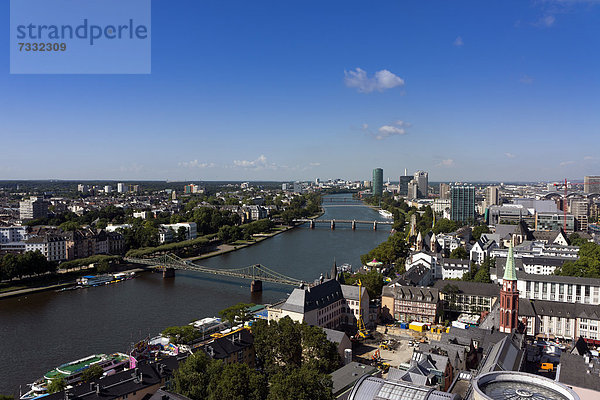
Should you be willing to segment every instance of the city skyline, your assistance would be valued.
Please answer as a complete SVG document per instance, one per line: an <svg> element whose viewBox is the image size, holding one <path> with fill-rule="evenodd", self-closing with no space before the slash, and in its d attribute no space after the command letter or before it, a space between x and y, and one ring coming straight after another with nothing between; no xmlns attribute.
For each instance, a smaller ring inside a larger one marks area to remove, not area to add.
<svg viewBox="0 0 600 400"><path fill-rule="evenodd" d="M368 180L374 167L383 167L385 180L401 175L404 169L429 171L432 182L457 181L549 181L595 175L600 172L600 159L592 150L600 120L598 105L600 56L592 49L600 30L596 23L600 10L597 1L548 0L544 1L511 1L495 4L435 2L433 7L387 2L366 6L357 2L282 4L276 2L211 4L183 1L173 4L153 2L152 41L153 62L151 75L8 75L8 40L2 41L2 91L0 139L9 145L0 147L0 178L11 179L220 181L225 180L311 180L317 177L336 177ZM8 21L9 3L0 6L0 14Z"/></svg>

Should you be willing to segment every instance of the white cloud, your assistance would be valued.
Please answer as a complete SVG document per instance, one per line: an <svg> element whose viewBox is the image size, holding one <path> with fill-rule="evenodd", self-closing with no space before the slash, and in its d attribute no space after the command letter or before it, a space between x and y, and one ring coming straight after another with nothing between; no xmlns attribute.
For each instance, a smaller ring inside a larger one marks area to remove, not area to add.
<svg viewBox="0 0 600 400"><path fill-rule="evenodd" d="M181 167L190 168L211 168L215 167L215 164L211 162L212 163L202 162L198 162L200 161L196 159L188 162L180 162L177 164Z"/></svg>
<svg viewBox="0 0 600 400"><path fill-rule="evenodd" d="M458 36L453 43L454 46L458 47L462 47L464 44L463 40L461 36Z"/></svg>
<svg viewBox="0 0 600 400"><path fill-rule="evenodd" d="M322 164L318 162L311 162L309 165L312 167L320 166Z"/></svg>
<svg viewBox="0 0 600 400"><path fill-rule="evenodd" d="M584 156L583 158L585 161L596 160L597 158L593 156Z"/></svg>
<svg viewBox="0 0 600 400"><path fill-rule="evenodd" d="M369 125L365 123L363 125L362 123L362 128L363 130L367 130L369 127Z"/></svg>
<svg viewBox="0 0 600 400"><path fill-rule="evenodd" d="M523 75L519 80L521 83L526 84L532 84L534 80L533 78L527 75Z"/></svg>
<svg viewBox="0 0 600 400"><path fill-rule="evenodd" d="M504 153L506 157L512 159L516 157L516 155L511 153L507 153L509 152L505 153Z"/></svg>
<svg viewBox="0 0 600 400"><path fill-rule="evenodd" d="M374 77L368 77L367 72L358 67L354 70L348 71L344 71L345 76L344 81L347 87L353 88L357 88L360 93L369 93L375 91L379 91L381 92L385 90L404 85L404 80L388 70L382 70L375 72Z"/></svg>
<svg viewBox="0 0 600 400"><path fill-rule="evenodd" d="M375 137L378 141L388 137L400 135L403 135L407 133L406 128L411 126L411 124L401 120L396 120L393 125L386 125L382 126L378 129L378 133L375 134Z"/></svg>
<svg viewBox="0 0 600 400"><path fill-rule="evenodd" d="M279 168L275 163L269 163L265 155L261 155L255 160L234 160L232 166L247 169L254 169L258 170L265 169L270 169L274 170Z"/></svg>
<svg viewBox="0 0 600 400"><path fill-rule="evenodd" d="M537 20L533 25L539 27L544 27L548 28L554 25L556 18L552 15L546 15Z"/></svg>
<svg viewBox="0 0 600 400"><path fill-rule="evenodd" d="M455 165L453 159L444 159L446 160L441 160L441 162L435 165L438 167L452 167Z"/></svg>
<svg viewBox="0 0 600 400"><path fill-rule="evenodd" d="M559 166L565 166L575 164L575 162L573 161L564 161L560 163Z"/></svg>

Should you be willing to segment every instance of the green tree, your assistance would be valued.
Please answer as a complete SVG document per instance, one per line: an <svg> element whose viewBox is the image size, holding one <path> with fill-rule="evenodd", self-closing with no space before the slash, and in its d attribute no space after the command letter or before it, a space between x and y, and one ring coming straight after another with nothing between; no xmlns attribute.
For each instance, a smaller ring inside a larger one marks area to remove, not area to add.
<svg viewBox="0 0 600 400"><path fill-rule="evenodd" d="M358 283L358 280L360 280L363 286L366 287L370 299L375 299L381 296L383 286L385 284L383 275L374 270L364 273L359 273L352 275L348 274L344 276L347 285L354 285Z"/></svg>
<svg viewBox="0 0 600 400"><path fill-rule="evenodd" d="M433 231L436 235L442 233L447 233L456 231L460 226L458 222L443 218L442 219L436 220L435 227L434 225Z"/></svg>
<svg viewBox="0 0 600 400"><path fill-rule="evenodd" d="M67 385L63 377L57 379L53 379L48 385L48 393L50 394L62 391L66 388Z"/></svg>
<svg viewBox="0 0 600 400"><path fill-rule="evenodd" d="M213 374L220 371L222 367L220 362L212 361L204 352L200 351L188 357L184 362L180 364L178 368L174 373L173 379L175 390L178 393L188 397L193 400L203 400L207 398L209 385L212 378Z"/></svg>
<svg viewBox="0 0 600 400"><path fill-rule="evenodd" d="M477 282L486 283L491 283L491 280L489 271L488 267L481 265L475 274L473 278L473 281Z"/></svg>
<svg viewBox="0 0 600 400"><path fill-rule="evenodd" d="M186 344L191 342L202 337L202 333L197 330L193 327L189 325L183 326L175 326L169 327L163 330L161 335L169 337L169 338L172 343L182 344Z"/></svg>
<svg viewBox="0 0 600 400"><path fill-rule="evenodd" d="M80 228L80 224L78 222L74 221L67 221L59 225L59 228L63 231L75 231Z"/></svg>
<svg viewBox="0 0 600 400"><path fill-rule="evenodd" d="M82 380L85 382L90 382L102 377L103 373L104 373L103 369L100 365L96 364L93 364L82 372Z"/></svg>
<svg viewBox="0 0 600 400"><path fill-rule="evenodd" d="M266 377L262 374L250 368L247 364L239 363L234 363L224 366L221 373L212 377L209 389L208 400L219 400L223 399L240 400L264 400L268 394L268 383Z"/></svg>
<svg viewBox="0 0 600 400"><path fill-rule="evenodd" d="M294 368L290 370L283 370L274 375L270 381L269 395L266 400L333 400L332 385L331 377L308 367L303 367L299 368Z"/></svg>
<svg viewBox="0 0 600 400"><path fill-rule="evenodd" d="M482 234L486 233L490 233L489 227L486 225L481 225L474 227L472 230L472 235L475 240L479 240Z"/></svg>
<svg viewBox="0 0 600 400"><path fill-rule="evenodd" d="M449 258L454 259L462 259L464 260L469 259L469 255L465 248L463 247L458 247L452 251Z"/></svg>
<svg viewBox="0 0 600 400"><path fill-rule="evenodd" d="M14 397L13 396L5 395L0 395L0 400L14 400Z"/></svg>
<svg viewBox="0 0 600 400"><path fill-rule="evenodd" d="M222 310L218 312L218 315L226 320L233 326L237 321L242 322L248 321L252 317L248 313L248 309L255 305L252 303L239 303L229 307Z"/></svg>
<svg viewBox="0 0 600 400"><path fill-rule="evenodd" d="M574 233L569 236L569 244L573 246L577 246L580 247L584 244L588 242L586 239L581 238L579 234L575 233Z"/></svg>

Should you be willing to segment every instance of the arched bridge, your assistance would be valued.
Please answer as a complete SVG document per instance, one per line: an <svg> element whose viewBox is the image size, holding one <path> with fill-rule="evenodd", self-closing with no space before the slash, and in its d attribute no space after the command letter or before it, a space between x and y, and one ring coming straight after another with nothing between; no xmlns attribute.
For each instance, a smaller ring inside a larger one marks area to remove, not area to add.
<svg viewBox="0 0 600 400"><path fill-rule="evenodd" d="M315 224L319 223L324 224L329 224L332 230L336 229L336 224L343 223L351 224L352 231L356 229L357 224L367 224L373 226L373 230L377 230L378 225L392 225L395 223L392 221L374 221L354 220L316 219L297 219L292 222L301 224L305 223L309 223L311 229L315 229Z"/></svg>
<svg viewBox="0 0 600 400"><path fill-rule="evenodd" d="M249 266L241 268L227 269L210 268L201 266L172 254L167 254L162 256L153 258L136 258L126 257L125 261L132 263L140 264L161 269L165 278L173 277L176 269L193 271L210 274L251 280L251 292L257 292L262 291L262 283L263 281L298 287L306 283L300 280L286 276L259 264Z"/></svg>

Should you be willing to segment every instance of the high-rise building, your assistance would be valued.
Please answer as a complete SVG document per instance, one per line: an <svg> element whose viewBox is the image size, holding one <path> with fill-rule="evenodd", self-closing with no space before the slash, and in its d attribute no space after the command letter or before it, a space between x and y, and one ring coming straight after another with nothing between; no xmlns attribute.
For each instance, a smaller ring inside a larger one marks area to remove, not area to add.
<svg viewBox="0 0 600 400"><path fill-rule="evenodd" d="M117 186L117 192L120 193L125 193L126 189L126 187L124 183L118 183Z"/></svg>
<svg viewBox="0 0 600 400"><path fill-rule="evenodd" d="M416 199L419 197L418 184L414 179L409 182L408 187L407 198L410 199Z"/></svg>
<svg viewBox="0 0 600 400"><path fill-rule="evenodd" d="M589 204L588 199L572 199L570 205L570 210L575 219L576 224L575 229L581 231L588 231Z"/></svg>
<svg viewBox="0 0 600 400"><path fill-rule="evenodd" d="M450 199L450 187L448 184L444 183L440 183L439 187L440 195L440 199L444 200L446 199Z"/></svg>
<svg viewBox="0 0 600 400"><path fill-rule="evenodd" d="M383 169L379 168L377 168L373 170L373 195L381 197L383 193Z"/></svg>
<svg viewBox="0 0 600 400"><path fill-rule="evenodd" d="M451 219L455 221L467 222L468 221L475 221L475 187L466 185L451 186Z"/></svg>
<svg viewBox="0 0 600 400"><path fill-rule="evenodd" d="M600 193L600 176L585 176L584 179L584 192L587 193Z"/></svg>
<svg viewBox="0 0 600 400"><path fill-rule="evenodd" d="M28 200L24 200L20 202L20 208L19 208L21 220L28 220L44 218L48 217L48 202L47 202L40 198L32 197Z"/></svg>
<svg viewBox="0 0 600 400"><path fill-rule="evenodd" d="M104 188L104 192L108 194L112 192L112 187L109 185L105 185Z"/></svg>
<svg viewBox="0 0 600 400"><path fill-rule="evenodd" d="M418 198L427 198L428 196L428 173L424 171L418 171L414 173L414 181L416 181L418 186Z"/></svg>
<svg viewBox="0 0 600 400"><path fill-rule="evenodd" d="M488 208L493 205L499 205L500 203L499 192L499 188L496 186L488 186L487 188L486 186L485 204L485 208Z"/></svg>
<svg viewBox="0 0 600 400"><path fill-rule="evenodd" d="M402 196L407 197L408 195L408 187L409 183L413 180L412 176L403 175L405 176L399 176L399 195Z"/></svg>

